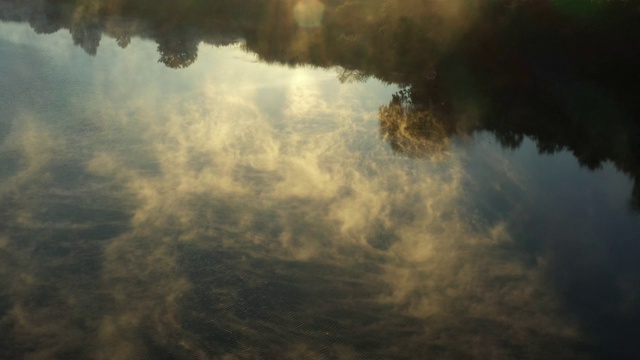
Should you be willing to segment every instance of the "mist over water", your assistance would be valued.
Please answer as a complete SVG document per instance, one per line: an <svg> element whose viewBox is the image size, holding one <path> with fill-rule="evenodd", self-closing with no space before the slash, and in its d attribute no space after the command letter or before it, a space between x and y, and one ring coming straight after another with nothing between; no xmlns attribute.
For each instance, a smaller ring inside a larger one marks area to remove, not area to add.
<svg viewBox="0 0 640 360"><path fill-rule="evenodd" d="M510 20L535 19L573 21L575 35L620 13L614 5L532 7L457 1L416 2L244 1L235 4L198 2L150 4L141 1L0 1L0 299L0 358L51 359L296 359L427 358L448 359L635 358L637 335L640 221L633 207L637 199L637 113L625 84L603 80L597 71L579 75L572 58L583 49L577 45L565 53L539 45L548 28L514 28L534 37L528 46L509 39ZM631 31L635 8L617 20ZM612 67L596 56L591 66ZM485 55L474 46L474 39L487 46ZM505 64L495 73L494 56Z"/></svg>

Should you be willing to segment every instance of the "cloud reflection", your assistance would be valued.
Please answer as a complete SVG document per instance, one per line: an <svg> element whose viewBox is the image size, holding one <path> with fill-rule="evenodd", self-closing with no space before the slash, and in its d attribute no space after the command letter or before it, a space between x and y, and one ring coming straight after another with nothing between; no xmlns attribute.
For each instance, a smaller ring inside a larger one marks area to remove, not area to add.
<svg viewBox="0 0 640 360"><path fill-rule="evenodd" d="M96 115L99 126L86 149L73 141L73 135L58 131L49 136L39 135L37 126L7 136L3 150L13 146L29 164L13 183L22 184L44 176L67 159L76 165L80 186L67 192L71 210L92 214L85 223L71 222L75 217L63 212L74 226L96 227L108 204L115 204L116 231L100 239L94 233L60 232L61 240L36 229L37 218L51 215L60 201L56 195L69 179L52 176L44 192L36 187L18 194L14 202L44 206L42 213L33 208L5 215L7 244L1 250L4 257L18 259L3 263L4 298L11 304L2 321L12 325L11 340L38 348L14 350L35 359L73 354L102 359L152 358L168 353L177 358L257 358L284 354L308 358L425 357L435 354L453 358L540 357L549 351L567 351L566 343L579 342L579 333L560 316L555 301L540 281L540 268L524 265L501 251L510 238L506 228L473 222L473 205L464 190L463 149L452 147L447 162L416 162L394 155L378 137L377 107L352 101L361 84L342 85L340 99L332 100L331 86L316 80L321 71L303 69L285 85L264 94L249 86L260 78L235 76L231 82L211 82L194 64L188 91L160 82L160 89L123 96L130 81L156 86L161 70L138 71L140 64L130 64L107 78L97 76L93 85L104 90L90 102L73 104ZM53 160L49 146L58 135L68 149ZM270 98L283 96L285 106L277 114L266 110ZM47 283L53 284L54 300L43 300L37 296ZM256 73L283 70L260 64L246 64ZM237 55L238 49L219 49L215 54ZM46 119L35 118L34 124L44 124ZM68 248L45 248L58 243ZM39 246L41 255L29 258ZM83 271L89 262L95 271Z"/></svg>

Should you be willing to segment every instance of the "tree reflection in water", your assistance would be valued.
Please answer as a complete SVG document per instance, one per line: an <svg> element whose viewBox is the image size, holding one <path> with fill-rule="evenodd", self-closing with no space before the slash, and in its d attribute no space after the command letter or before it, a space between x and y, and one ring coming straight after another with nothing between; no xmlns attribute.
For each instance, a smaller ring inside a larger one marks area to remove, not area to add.
<svg viewBox="0 0 640 360"><path fill-rule="evenodd" d="M137 36L156 42L160 62L171 68L185 68L197 61L199 44L226 45L238 42L264 62L339 68L344 81L374 77L404 88L379 110L380 134L398 154L431 160L447 159L453 139L489 130L505 148L519 148L526 137L534 140L540 153L571 152L581 165L594 170L609 161L635 181L630 200L634 209L640 209L640 108L638 104L640 9L632 2L485 1L326 1L254 0L212 1L80 0L4 1L0 1L0 19L28 22L38 34L68 29L73 42L90 55L96 55L103 36L114 38L123 49ZM267 242L240 255L217 248L200 248L159 241L146 265L136 262L136 254L148 254L147 241L132 247L132 238L153 238L156 234L128 228L128 211L96 214L114 221L105 225L114 241L104 248L78 247L69 237L92 237L101 232L89 225L75 224L52 235L41 229L34 237L56 241L33 242L28 253L43 261L44 271L63 287L52 291L28 273L14 274L4 268L1 276L19 278L21 285L8 281L20 306L0 305L16 323L2 322L2 331L15 340L35 336L46 351L36 354L44 357L89 355L57 352L82 348L83 336L77 333L49 340L50 330L33 319L61 320L68 329L100 329L102 344L120 344L119 348L100 348L102 358L134 357L168 351L178 358L220 356L260 342L269 350L249 352L246 357L275 356L292 338L300 340L300 347L288 350L292 356L354 357L361 352L382 356L395 339L413 332L422 323L407 314L428 313L430 321L451 324L446 315L466 310L470 323L449 325L461 333L476 334L486 327L513 329L478 309L466 309L455 302L439 308L385 288L389 298L400 297L407 312L393 320L381 316L361 317L351 309L366 309L370 315L386 311L379 302L363 300L381 293L365 281L392 259L375 251L393 250L397 240L388 223L402 219L401 210L384 210L390 219L374 224L380 238L367 240L374 249L362 256L383 258L381 267L348 269L363 281L357 284L341 278L331 264L308 262L304 266L274 254L267 266L258 254L271 248ZM597 350L602 357L634 358L640 315L636 286L639 276L633 255L640 254L635 237L590 245L579 231L537 232L522 237L535 238L534 253L552 252L547 274L569 308L602 343ZM274 222L246 225L245 220L213 211L202 216L214 220L221 216L257 237L286 232L277 224L286 223L294 234L317 231L311 216L300 224L288 223L296 212L260 214ZM143 197L150 188L158 193L175 185L172 179L148 178L98 156L96 174L112 165L122 182L149 188L129 190ZM460 257L428 260L462 276L451 283L435 280L430 290L457 293L467 279L479 279ZM429 343L423 353L462 357L478 354L468 348L452 350L445 336L426 330ZM195 220L171 214L143 220L154 222L150 228L168 233ZM559 351L572 342L579 354L582 344L565 328L539 342ZM61 265L44 252L99 262L104 255L112 268L92 270L86 263ZM322 331L330 344L351 336L351 348L336 346L324 351L306 348L305 341L316 338ZM545 352L526 347L526 325L508 355L531 359ZM330 294L346 294L345 288L355 288L351 297L338 298L348 314L339 313L318 301ZM418 275L427 276L439 267L424 265L415 275L395 268L410 289ZM113 303L105 300L91 282L100 277L115 290ZM529 230L533 221L553 222L553 216L534 209L538 220L519 220L510 226ZM469 285L466 294L487 303L500 301ZM8 354L29 352L5 338L1 344ZM135 291L129 288L128 274L138 274L140 285ZM29 310L58 308L75 312L42 314ZM398 355L409 356L421 346L417 340L411 349L396 349ZM93 300L76 306L75 293L86 293ZM199 234L227 242L203 225ZM12 230L27 244L28 232L18 226ZM151 329L141 335L119 331L137 327ZM297 320L295 313L312 310L316 316ZM527 271L509 269L505 274L527 278ZM5 260L29 267L28 258L11 258ZM243 208L239 204L211 204L211 208ZM134 301L151 295L165 300L156 302ZM21 217L5 207L1 211L5 218ZM117 314L111 318L85 317L103 312ZM496 285L505 295L517 297L507 286ZM39 138L38 131L26 129L25 138ZM0 236L0 249L15 243ZM146 354L134 346L140 343L150 344ZM165 165L182 166L167 155ZM344 234L317 235L326 241ZM214 257L220 272L205 263ZM87 272L79 277L68 272L77 268ZM264 295L273 292L285 294L276 300ZM553 320L542 318L543 327L553 327ZM266 278L254 269L269 267ZM320 204L339 214L330 201ZM186 304L190 312L180 313L179 304ZM350 327L359 329L356 335L344 331ZM457 214L436 214L446 220ZM338 170L336 179L350 176ZM243 209L255 215L263 209ZM42 141L39 147L59 146ZM484 263L472 264L482 272ZM519 267L505 260L504 267ZM554 311L540 305L539 312ZM80 214L87 209L70 207ZM536 340L548 335L535 333Z"/></svg>
<svg viewBox="0 0 640 360"><path fill-rule="evenodd" d="M102 34L116 38L124 48L134 36L153 39L158 43L159 61L172 68L184 68L196 61L199 42L225 46L242 38L246 48L266 61L294 65L339 66L364 78L370 76L407 86L412 95L404 100L421 114L404 111L405 131L415 130L412 139L428 136L424 126L416 126L416 119L423 117L428 124L435 120L423 110L443 103L449 111L438 115L432 135L444 128L447 135L467 135L474 131L489 130L507 147L517 147L524 135L535 139L542 153L571 150L584 166L594 169L609 160L636 181L631 204L636 209L640 201L637 189L640 169L637 158L640 134L637 77L640 51L634 38L638 31L638 7L627 2L594 2L555 7L557 2L522 3L506 0L482 4L472 1L433 2L403 1L351 2L327 1L324 5L316 1L246 0L229 2L192 1L187 4L170 0L162 3L143 1L61 1L3 2L2 19L29 22L37 33L50 33L63 27L70 30L74 42L90 54L96 54ZM395 99L381 110L382 115L398 109ZM297 17L313 22L314 26L296 26ZM436 69L439 78L432 79ZM399 143L391 145L399 151Z"/></svg>

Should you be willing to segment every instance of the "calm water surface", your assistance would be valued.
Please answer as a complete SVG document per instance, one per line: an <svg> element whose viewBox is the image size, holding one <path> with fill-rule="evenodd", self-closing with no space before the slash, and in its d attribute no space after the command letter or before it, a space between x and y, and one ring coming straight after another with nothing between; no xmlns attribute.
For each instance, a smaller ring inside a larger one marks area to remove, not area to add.
<svg viewBox="0 0 640 360"><path fill-rule="evenodd" d="M0 359L640 359L640 163L640 45L640 8L627 2L540 1L535 4L503 0L399 1L240 0L236 1L0 0Z"/></svg>

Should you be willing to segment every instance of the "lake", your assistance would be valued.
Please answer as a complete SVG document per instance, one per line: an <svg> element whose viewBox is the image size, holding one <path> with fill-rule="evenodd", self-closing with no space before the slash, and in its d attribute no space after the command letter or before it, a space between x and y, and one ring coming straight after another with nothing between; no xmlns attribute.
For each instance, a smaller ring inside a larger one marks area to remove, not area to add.
<svg viewBox="0 0 640 360"><path fill-rule="evenodd" d="M640 6L626 1L399 0L0 0L0 359L640 359L640 67Z"/></svg>

